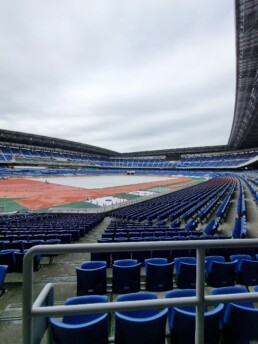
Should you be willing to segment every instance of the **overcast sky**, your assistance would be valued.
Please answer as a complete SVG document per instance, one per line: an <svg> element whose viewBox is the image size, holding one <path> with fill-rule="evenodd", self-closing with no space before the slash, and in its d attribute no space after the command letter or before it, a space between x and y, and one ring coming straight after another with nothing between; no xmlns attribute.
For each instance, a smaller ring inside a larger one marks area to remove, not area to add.
<svg viewBox="0 0 258 344"><path fill-rule="evenodd" d="M90 144L121 152L227 144L232 124L234 108L236 63L235 44L234 0L68 0L0 0L0 128L55 137Z"/></svg>

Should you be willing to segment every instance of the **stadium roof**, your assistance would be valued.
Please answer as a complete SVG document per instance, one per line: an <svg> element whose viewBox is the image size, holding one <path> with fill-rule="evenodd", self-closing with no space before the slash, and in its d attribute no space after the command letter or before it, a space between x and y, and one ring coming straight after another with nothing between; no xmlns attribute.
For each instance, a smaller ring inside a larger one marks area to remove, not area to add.
<svg viewBox="0 0 258 344"><path fill-rule="evenodd" d="M119 153L107 149L94 146L71 141L62 139L53 138L45 136L38 135L6 130L0 130L0 142L7 143L5 142L22 145L26 145L54 149L59 149L78 152L86 154L100 155L105 156L112 156L119 155Z"/></svg>
<svg viewBox="0 0 258 344"><path fill-rule="evenodd" d="M258 2L255 0L237 0L236 3L235 13L236 19L236 44L237 66L236 94L235 101L235 108L233 124L228 144L231 147L236 149L243 148L250 148L258 146L258 111L257 107L258 93Z"/></svg>

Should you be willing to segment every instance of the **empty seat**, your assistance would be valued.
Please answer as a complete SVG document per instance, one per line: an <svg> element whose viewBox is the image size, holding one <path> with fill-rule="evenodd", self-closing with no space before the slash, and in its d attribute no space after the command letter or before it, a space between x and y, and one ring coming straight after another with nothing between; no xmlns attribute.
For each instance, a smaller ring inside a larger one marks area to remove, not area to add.
<svg viewBox="0 0 258 344"><path fill-rule="evenodd" d="M248 260L243 259L239 264L238 269L238 280L241 285L249 286L253 286L258 284L258 261Z"/></svg>
<svg viewBox="0 0 258 344"><path fill-rule="evenodd" d="M175 289L177 290L172 290L165 293L165 297L168 298L178 298L187 297L196 296L196 289ZM170 324L173 316L173 311L174 307L170 307L168 310L168 324ZM178 306L182 309L187 310L185 311L195 312L195 305L191 306Z"/></svg>
<svg viewBox="0 0 258 344"><path fill-rule="evenodd" d="M162 310L154 309L148 309L128 311L115 312L115 344L133 344L137 343L146 344L165 344L165 329L168 309L166 308ZM141 292L139 293L127 294L119 296L116 301L129 301L157 299L157 295L155 293Z"/></svg>
<svg viewBox="0 0 258 344"><path fill-rule="evenodd" d="M19 250L2 250L0 253L0 265L7 265L8 267L8 273L11 272L15 272L16 270L16 260L14 252L19 252Z"/></svg>
<svg viewBox="0 0 258 344"><path fill-rule="evenodd" d="M50 327L52 340L54 344L80 344L85 342L86 340L88 344L108 344L108 313L99 313L95 314L90 314L70 315L64 316L62 322L54 318L50 318ZM103 303L108 302L107 296L93 295L95 296L83 296L71 298L66 301L65 305L91 304L98 303Z"/></svg>
<svg viewBox="0 0 258 344"><path fill-rule="evenodd" d="M237 261L229 262L223 262L213 261L210 265L209 269L207 272L207 276L206 281L208 286L214 287L216 288L217 287L232 286L236 284L236 276L237 278L236 271Z"/></svg>
<svg viewBox="0 0 258 344"><path fill-rule="evenodd" d="M80 268L76 268L77 280L77 296L92 294L99 295L106 293L106 261L87 261L83 262Z"/></svg>
<svg viewBox="0 0 258 344"><path fill-rule="evenodd" d="M221 262L225 262L226 261L224 256L206 256L205 259L205 267L206 273L210 270L210 266L213 261Z"/></svg>
<svg viewBox="0 0 258 344"><path fill-rule="evenodd" d="M216 288L212 290L212 295L233 294L242 293L248 293L248 289L246 287L238 286L230 286L228 287L222 287ZM254 306L252 302L250 301L240 301L235 303L243 306L253 308ZM224 312L225 312L227 308L229 303L224 302L224 306L223 315L221 319L221 322L220 327L223 328L224 324Z"/></svg>
<svg viewBox="0 0 258 344"><path fill-rule="evenodd" d="M114 261L113 268L113 283L112 288L114 293L118 294L131 293L140 291L140 274L141 264L137 260L129 259L122 260L118 260Z"/></svg>
<svg viewBox="0 0 258 344"><path fill-rule="evenodd" d="M8 269L8 266L6 265L0 265L0 296L2 296L5 292L5 290L3 286L4 286L5 277Z"/></svg>
<svg viewBox="0 0 258 344"><path fill-rule="evenodd" d="M175 258L174 262L175 262L176 275L176 279L178 288L183 289L191 289L196 287L196 258L194 257L183 257L179 258Z"/></svg>
<svg viewBox="0 0 258 344"><path fill-rule="evenodd" d="M247 344L252 343L258 341L258 309L256 308L245 307L234 303L230 303L225 311L224 320L223 343L228 344Z"/></svg>
<svg viewBox="0 0 258 344"><path fill-rule="evenodd" d="M170 330L171 344L195 344L195 324L196 312L191 312L174 306L173 310L173 314L171 318L171 322L169 324ZM204 312L204 344L219 344L219 335L220 337L219 325L221 316L224 306L223 304L220 304L213 309L209 311Z"/></svg>
<svg viewBox="0 0 258 344"><path fill-rule="evenodd" d="M146 279L146 289L149 291L166 291L172 289L173 289L173 280L174 262L167 263L167 259L163 258L153 258L151 259L146 259L145 261Z"/></svg>

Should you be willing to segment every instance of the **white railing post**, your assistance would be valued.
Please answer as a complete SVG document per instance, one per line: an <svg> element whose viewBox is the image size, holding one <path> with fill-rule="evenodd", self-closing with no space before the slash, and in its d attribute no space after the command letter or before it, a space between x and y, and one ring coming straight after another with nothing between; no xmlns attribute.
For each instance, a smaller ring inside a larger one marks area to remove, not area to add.
<svg viewBox="0 0 258 344"><path fill-rule="evenodd" d="M196 277L196 294L198 302L196 306L196 321L195 342L196 344L203 343L204 343L204 311L205 307L204 303L204 299L205 291L204 293L205 281L205 248L197 248L197 256Z"/></svg>
<svg viewBox="0 0 258 344"><path fill-rule="evenodd" d="M27 257L25 253L23 264L23 305L22 309L23 325L23 343L29 344L33 344L32 343L33 334L32 336L33 327L33 319L31 315L32 306L33 302L33 256L29 255Z"/></svg>

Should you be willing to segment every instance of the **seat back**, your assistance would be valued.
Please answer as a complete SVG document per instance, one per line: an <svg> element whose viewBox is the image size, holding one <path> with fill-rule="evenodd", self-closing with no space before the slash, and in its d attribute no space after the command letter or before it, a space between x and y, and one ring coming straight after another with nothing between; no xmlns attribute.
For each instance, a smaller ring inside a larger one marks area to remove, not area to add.
<svg viewBox="0 0 258 344"><path fill-rule="evenodd" d="M224 262L226 261L224 256L206 256L205 259L205 268L206 272L209 272L211 263L214 261L220 262Z"/></svg>
<svg viewBox="0 0 258 344"><path fill-rule="evenodd" d="M109 298L105 295L87 295L85 296L80 296L69 298L66 300L65 305L71 305L88 304L103 303L107 303ZM88 314L72 315L67 315L63 316L63 322L69 324L79 324L93 321L101 316L106 313L101 312L103 313Z"/></svg>
<svg viewBox="0 0 258 344"><path fill-rule="evenodd" d="M244 254L237 254L235 255L230 255L230 261L235 261L236 259L238 263L237 264L237 272L239 269L239 267L242 260L252 260L252 257L250 255Z"/></svg>
<svg viewBox="0 0 258 344"><path fill-rule="evenodd" d="M239 264L238 271L238 273L239 283L246 286L253 286L258 284L258 261L257 261L242 259Z"/></svg>
<svg viewBox="0 0 258 344"><path fill-rule="evenodd" d="M251 308L242 306L232 303L230 303L227 308L224 318L224 340L225 344L233 343L236 344L241 344L250 343L258 340L258 308Z"/></svg>
<svg viewBox="0 0 258 344"><path fill-rule="evenodd" d="M166 264L168 263L168 259L166 258L155 257L153 258L149 258L145 259L144 263L145 267L146 270L147 266L148 262L149 263L162 265L160 264Z"/></svg>
<svg viewBox="0 0 258 344"><path fill-rule="evenodd" d="M178 257L174 259L176 274L180 273L179 272L179 267L181 263L196 264L196 257Z"/></svg>
<svg viewBox="0 0 258 344"><path fill-rule="evenodd" d="M196 296L196 289L184 289L180 290L179 289L175 290L169 291L165 293L165 298L176 298L187 297ZM195 306L180 306L180 308L190 312L195 312ZM174 307L170 307L168 311L168 321L169 325L171 323L172 315Z"/></svg>
<svg viewBox="0 0 258 344"><path fill-rule="evenodd" d="M136 343L147 344L165 344L165 331L167 316L168 309L166 308L160 311L158 309L148 310L150 309L134 311L115 312L115 344L132 344ZM118 301L131 301L152 299L156 299L157 295L154 293L141 292L139 293L123 295L118 297Z"/></svg>
<svg viewBox="0 0 258 344"><path fill-rule="evenodd" d="M87 338L87 344L108 344L108 314L106 314L93 321L89 323L79 324L72 325L61 322L53 318L50 318L50 327L51 343L56 344L80 344L85 342L85 338Z"/></svg>
<svg viewBox="0 0 258 344"><path fill-rule="evenodd" d="M125 295L120 295L116 298L118 302L131 301L135 301L150 300L157 299L157 294L153 292L145 292L141 291L143 292L124 294ZM134 310L119 312L121 314L132 317L138 318L142 318L150 316L157 314L158 310L156 309L148 309L146 310Z"/></svg>
<svg viewBox="0 0 258 344"><path fill-rule="evenodd" d="M238 286L229 286L227 287L219 287L212 290L212 295L233 294L238 293L248 293L248 289L246 287ZM253 308L254 306L252 302L250 301L240 301L242 302L237 302L237 304L247 307ZM224 308L220 326L221 326L222 329L224 326L224 314L226 311L229 303L225 303L224 301Z"/></svg>
<svg viewBox="0 0 258 344"><path fill-rule="evenodd" d="M77 280L77 296L93 294L100 295L106 293L106 262L97 262L85 262L82 265L84 268L76 268ZM88 263L93 263L89 265ZM105 264L98 264L103 263Z"/></svg>
<svg viewBox="0 0 258 344"><path fill-rule="evenodd" d="M16 251L20 251L18 250L2 250L0 253L0 264L3 265L7 265L8 267L8 273L11 272L15 272L16 268L16 259L14 253Z"/></svg>
<svg viewBox="0 0 258 344"><path fill-rule="evenodd" d="M3 289L4 282L8 268L8 266L6 265L0 265L0 297L5 291L4 287Z"/></svg>
<svg viewBox="0 0 258 344"><path fill-rule="evenodd" d="M165 263L159 264L154 264L149 262L146 266L146 289L149 291L166 291L172 289L173 289L173 280L174 262L163 264Z"/></svg>
<svg viewBox="0 0 258 344"><path fill-rule="evenodd" d="M121 267L123 267L134 266L138 264L138 261L135 259L122 259L120 260L116 260L113 262L113 266L115 265Z"/></svg>
<svg viewBox="0 0 258 344"><path fill-rule="evenodd" d="M232 286L236 284L236 271L237 261L229 262L221 262L213 261L210 266L210 268L207 274L207 278L206 283L207 281L208 286L217 287Z"/></svg>
<svg viewBox="0 0 258 344"><path fill-rule="evenodd" d="M177 276L177 284L178 288L183 289L188 289L195 288L196 286L196 264L190 264L181 262L179 266L179 268Z"/></svg>
<svg viewBox="0 0 258 344"><path fill-rule="evenodd" d="M141 267L141 263L137 263L137 260L126 260L124 261L116 261L114 262L112 271L113 273L112 288L113 292L117 294L132 293L140 291L140 281Z"/></svg>
<svg viewBox="0 0 258 344"><path fill-rule="evenodd" d="M170 326L171 339L171 343L180 344L195 344L195 324L196 312L189 312L181 308L175 307L173 312L171 321ZM219 325L221 316L224 306L223 304L220 304L212 310L204 313L204 343L211 344L219 344L219 334L220 336Z"/></svg>

